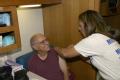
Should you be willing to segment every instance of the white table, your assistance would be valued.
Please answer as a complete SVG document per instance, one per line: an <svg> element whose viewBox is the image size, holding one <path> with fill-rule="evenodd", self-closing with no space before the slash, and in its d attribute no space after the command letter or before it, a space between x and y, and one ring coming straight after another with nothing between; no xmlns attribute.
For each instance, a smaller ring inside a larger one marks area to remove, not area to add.
<svg viewBox="0 0 120 80"><path fill-rule="evenodd" d="M29 78L29 80L48 80L36 74L29 71L28 70L27 74Z"/></svg>

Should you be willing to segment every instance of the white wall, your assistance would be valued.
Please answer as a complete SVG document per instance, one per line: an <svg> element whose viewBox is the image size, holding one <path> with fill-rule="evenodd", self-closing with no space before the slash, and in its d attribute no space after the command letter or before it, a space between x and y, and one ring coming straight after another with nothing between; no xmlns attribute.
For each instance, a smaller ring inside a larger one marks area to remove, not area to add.
<svg viewBox="0 0 120 80"><path fill-rule="evenodd" d="M18 19L20 31L21 40L22 50L20 52L14 53L8 56L13 59L14 59L19 56L31 51L33 49L31 49L29 41L32 35L34 35L36 33L43 33L44 34L43 26L43 22L42 9L40 8L36 8L38 9L18 9L17 11L18 15Z"/></svg>

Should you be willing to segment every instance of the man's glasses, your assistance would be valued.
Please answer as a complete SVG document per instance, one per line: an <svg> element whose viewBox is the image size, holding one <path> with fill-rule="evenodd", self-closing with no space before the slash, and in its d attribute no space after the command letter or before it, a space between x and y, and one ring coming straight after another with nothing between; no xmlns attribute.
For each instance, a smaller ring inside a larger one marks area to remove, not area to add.
<svg viewBox="0 0 120 80"><path fill-rule="evenodd" d="M42 40L44 41L39 41L41 42L37 41L33 42L32 45L38 44L41 45L41 44L44 45L44 44L48 44L48 41L46 40Z"/></svg>

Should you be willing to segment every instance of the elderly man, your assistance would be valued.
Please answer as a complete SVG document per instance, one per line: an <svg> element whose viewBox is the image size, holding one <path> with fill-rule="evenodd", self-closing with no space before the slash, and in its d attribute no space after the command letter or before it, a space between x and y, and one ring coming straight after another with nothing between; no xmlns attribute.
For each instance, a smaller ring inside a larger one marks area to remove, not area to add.
<svg viewBox="0 0 120 80"><path fill-rule="evenodd" d="M29 59L28 64L28 68L30 71L35 73L49 80L70 80L68 79L68 75L67 66L65 60L63 59L59 56L58 55L58 54L54 49L50 47L49 43L45 36L43 34L39 33L40 34L34 34L36 35L32 36L31 41L30 39L31 46L33 49L33 51L34 55Z"/></svg>

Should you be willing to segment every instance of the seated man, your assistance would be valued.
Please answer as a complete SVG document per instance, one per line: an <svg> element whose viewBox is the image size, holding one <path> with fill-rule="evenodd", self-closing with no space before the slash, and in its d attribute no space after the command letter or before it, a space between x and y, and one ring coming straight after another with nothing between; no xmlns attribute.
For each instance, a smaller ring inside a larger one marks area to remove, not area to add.
<svg viewBox="0 0 120 80"><path fill-rule="evenodd" d="M48 80L69 80L68 78L68 74L66 62L59 56L58 55L56 51L52 48L51 49L49 43L44 35L39 33L40 34L37 34L33 36L32 37L30 41L31 45L31 46L33 49L33 51L34 55L29 59L28 64L28 70L30 70L30 71L39 75L47 79Z"/></svg>

